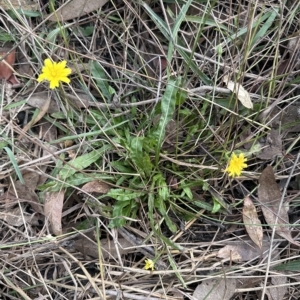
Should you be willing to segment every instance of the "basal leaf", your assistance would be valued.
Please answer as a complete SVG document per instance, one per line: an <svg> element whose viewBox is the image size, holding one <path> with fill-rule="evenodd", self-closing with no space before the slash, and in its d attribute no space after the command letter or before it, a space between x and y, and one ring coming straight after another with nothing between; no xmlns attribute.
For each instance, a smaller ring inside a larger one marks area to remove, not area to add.
<svg viewBox="0 0 300 300"><path fill-rule="evenodd" d="M123 217L130 217L130 213L132 204L132 200L128 200L130 201L123 201L125 202L118 201L114 204L113 213L113 218L110 223L109 226L111 228L117 227L118 228L126 224L126 219Z"/></svg>
<svg viewBox="0 0 300 300"><path fill-rule="evenodd" d="M108 78L106 73L104 69L98 62L99 61L92 61L91 64L91 71L92 75L96 82L100 90L104 97L107 101L110 101L111 95L110 91L110 87L108 83Z"/></svg>
<svg viewBox="0 0 300 300"><path fill-rule="evenodd" d="M127 201L135 199L141 196L145 195L145 192L138 192L129 190L121 189L111 189L107 194L107 196L109 196L116 200L121 201Z"/></svg>
<svg viewBox="0 0 300 300"><path fill-rule="evenodd" d="M164 94L161 100L161 116L156 133L157 138L156 155L156 162L158 162L158 160L159 154L164 137L165 137L166 127L168 123L172 118L175 110L176 99L176 95L178 90L178 85L180 82L180 77L176 80L170 78Z"/></svg>
<svg viewBox="0 0 300 300"><path fill-rule="evenodd" d="M132 139L129 148L130 146L131 158L134 164L138 167L139 171L142 176L146 175L150 175L151 172L153 168L153 166L151 162L150 157L146 150L144 148L144 138L142 137L136 137Z"/></svg>
<svg viewBox="0 0 300 300"><path fill-rule="evenodd" d="M59 173L59 178L64 181L65 180L69 177L77 172L86 168L99 159L102 155L102 151L96 150L94 150L90 152L82 155L82 156L77 157L73 160L69 162L69 164L64 166L64 167Z"/></svg>

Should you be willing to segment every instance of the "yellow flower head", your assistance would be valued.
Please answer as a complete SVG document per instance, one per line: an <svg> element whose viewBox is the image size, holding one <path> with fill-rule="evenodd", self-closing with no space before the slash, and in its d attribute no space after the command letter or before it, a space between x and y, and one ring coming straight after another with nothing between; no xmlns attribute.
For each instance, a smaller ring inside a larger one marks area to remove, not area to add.
<svg viewBox="0 0 300 300"><path fill-rule="evenodd" d="M43 69L42 67L42 72L39 76L37 80L39 82L43 81L44 80L48 80L50 83L50 88L53 89L59 86L59 82L62 81L66 83L70 83L70 79L67 76L71 74L71 69L67 67L66 66L66 61L64 60L60 62L56 63L57 62L52 62L48 57L46 60L45 58Z"/></svg>
<svg viewBox="0 0 300 300"><path fill-rule="evenodd" d="M238 156L234 153L233 152L228 165L228 167L224 171L229 173L229 176L236 177L236 176L240 176L243 169L247 167L247 164L245 163L247 160L247 158L245 158L243 153L242 153Z"/></svg>
<svg viewBox="0 0 300 300"><path fill-rule="evenodd" d="M151 269L153 272L154 268L154 262L150 259L146 259L145 261L145 265L144 269L149 270L147 269Z"/></svg>

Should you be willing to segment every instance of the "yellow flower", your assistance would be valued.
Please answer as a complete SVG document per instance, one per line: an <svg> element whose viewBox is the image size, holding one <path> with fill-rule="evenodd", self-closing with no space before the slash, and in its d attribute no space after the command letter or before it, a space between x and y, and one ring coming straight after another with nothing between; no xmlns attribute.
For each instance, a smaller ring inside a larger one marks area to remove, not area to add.
<svg viewBox="0 0 300 300"><path fill-rule="evenodd" d="M147 269L151 269L153 272L154 268L154 262L150 259L146 259L145 261L145 265L144 269L149 270Z"/></svg>
<svg viewBox="0 0 300 300"><path fill-rule="evenodd" d="M44 80L48 80L50 83L50 88L53 89L59 86L59 82L62 81L66 83L70 83L70 79L67 76L71 74L71 69L67 67L66 66L66 61L64 60L60 62L56 63L57 62L52 62L48 57L46 60L45 58L43 69L42 67L42 72L39 76L37 80L39 82L43 81Z"/></svg>
<svg viewBox="0 0 300 300"><path fill-rule="evenodd" d="M224 170L229 173L229 176L236 177L236 176L240 176L243 169L247 167L247 164L245 163L247 160L247 158L245 158L243 153L242 153L238 156L234 153L232 153L232 156L229 162L229 166Z"/></svg>

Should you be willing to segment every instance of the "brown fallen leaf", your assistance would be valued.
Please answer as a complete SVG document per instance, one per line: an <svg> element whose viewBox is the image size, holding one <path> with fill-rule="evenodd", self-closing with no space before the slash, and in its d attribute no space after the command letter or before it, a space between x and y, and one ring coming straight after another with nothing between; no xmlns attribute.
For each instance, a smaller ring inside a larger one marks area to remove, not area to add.
<svg viewBox="0 0 300 300"><path fill-rule="evenodd" d="M62 221L61 223L62 216L62 212L64 196L64 190L60 190L62 191L54 192L46 192L44 195L45 202L44 207L44 212L46 217L48 218L53 234L57 235L61 235L62 233Z"/></svg>
<svg viewBox="0 0 300 300"><path fill-rule="evenodd" d="M288 286L286 285L287 281L287 278L285 274L282 274L282 276L272 276L271 281L271 282L274 287L270 288L266 290L266 294L268 295L269 300L280 300L284 299L284 297L288 289Z"/></svg>
<svg viewBox="0 0 300 300"><path fill-rule="evenodd" d="M36 172L29 170L24 170L22 173L23 181L24 179L24 184L27 188L31 190L35 190L39 183L39 181L40 175ZM21 192L22 195L24 195L24 189L22 194ZM16 181L19 183L21 182Z"/></svg>
<svg viewBox="0 0 300 300"><path fill-rule="evenodd" d="M88 0L90 1L82 0L73 0L64 5L57 9L57 11L48 19L51 21L66 21L72 19L74 19L92 12L92 11L100 9L100 8L108 2L108 0Z"/></svg>
<svg viewBox="0 0 300 300"><path fill-rule="evenodd" d="M20 83L13 73L13 67L12 67L15 62L15 55L16 51L11 49L13 45L10 43L8 43L2 47L0 47L0 79L4 79L14 85L14 84L18 84ZM5 57L2 61L1 58L5 56Z"/></svg>
<svg viewBox="0 0 300 300"><path fill-rule="evenodd" d="M266 121L270 122L270 126L274 127L275 128L282 128L284 133L289 132L300 132L299 113L298 115L299 108L299 104L297 105L289 105L282 109L275 107L266 119ZM261 116L264 117L265 114Z"/></svg>
<svg viewBox="0 0 300 300"><path fill-rule="evenodd" d="M253 104L249 94L241 84L233 82L234 81L229 80L229 76L228 75L224 75L223 80L225 83L228 89L230 90L237 95L238 100L242 103L242 105L249 109L253 109Z"/></svg>
<svg viewBox="0 0 300 300"><path fill-rule="evenodd" d="M261 159L267 160L272 159L277 156L279 155L282 156L282 141L281 136L278 131L272 128L266 139L265 145L263 148L262 153L260 153L257 157Z"/></svg>
<svg viewBox="0 0 300 300"><path fill-rule="evenodd" d="M281 204L281 198L282 198L279 186L277 185L272 167L269 164L263 171L259 179L258 196L263 214L268 225L271 227L275 226L275 232L279 235L287 240L291 243L300 247L300 244L293 240L289 228L289 221L287 212L283 204Z"/></svg>
<svg viewBox="0 0 300 300"><path fill-rule="evenodd" d="M218 257L224 259L230 260L234 262L239 262L248 261L258 257L261 255L261 251L257 246L252 248L249 245L245 244L239 244L237 245L227 245L219 250L217 256Z"/></svg>
<svg viewBox="0 0 300 300"><path fill-rule="evenodd" d="M37 1L27 0L12 0L8 1L0 1L1 5L1 9L2 8L6 10L14 9L18 9L22 8L25 12L26 10L31 11L39 11L39 4Z"/></svg>
<svg viewBox="0 0 300 300"><path fill-rule="evenodd" d="M44 214L44 211L42 206L39 200L38 196L34 190L35 189L30 188L30 184L28 187L25 180L25 184L20 183L22 182L17 181L13 184L15 185L15 189L17 193L17 197L24 200L27 200L29 204L30 204L34 211L39 213ZM14 193L14 189L10 189L12 190L10 191ZM29 182L28 178L24 177L28 180L26 181ZM34 184L32 181L31 185Z"/></svg>
<svg viewBox="0 0 300 300"><path fill-rule="evenodd" d="M219 258L225 259L226 260L230 260L234 262L241 262L248 261L261 257L265 258L269 253L270 242L266 236L265 235L262 244L262 249L261 249L253 242L249 240L247 241L241 241L238 243L234 245L227 245L219 250L217 256ZM272 257L278 254L275 250L274 250L272 253Z"/></svg>
<svg viewBox="0 0 300 300"><path fill-rule="evenodd" d="M91 194L92 193L99 193L104 194L108 193L108 192L111 188L109 185L104 182L97 180L89 182L82 186L81 191L77 192L79 193L83 191Z"/></svg>
<svg viewBox="0 0 300 300"><path fill-rule="evenodd" d="M27 104L33 107L41 109L45 102L47 102L49 98L50 97L48 92L37 92L33 94L26 100L27 102ZM51 114L59 111L60 110L57 103L54 99L55 98L51 98L47 113Z"/></svg>
<svg viewBox="0 0 300 300"><path fill-rule="evenodd" d="M138 252L138 247L132 247L132 244L123 238L118 238L118 244L116 244L112 241L108 239L101 239L101 254L104 259L109 259L117 257L119 252L120 255L136 252ZM76 250L81 252L82 254L90 256L94 258L99 258L99 253L98 244L83 236L74 242L73 246Z"/></svg>
<svg viewBox="0 0 300 300"><path fill-rule="evenodd" d="M39 225L38 218L36 215L27 213L25 212L21 212L20 208L19 206L15 207L15 208L0 212L0 219L8 223L9 225L18 227L24 224L24 220L27 223L34 225Z"/></svg>
<svg viewBox="0 0 300 300"><path fill-rule="evenodd" d="M221 278L223 279L209 279L204 281L200 284L198 285L193 294L194 299L201 300L205 299L206 300L228 300L232 297L235 292L236 286L236 281L238 281L234 278L225 278L227 279Z"/></svg>
<svg viewBox="0 0 300 300"><path fill-rule="evenodd" d="M259 220L256 208L253 203L249 197L244 198L243 217L243 221L247 232L252 241L261 249L262 248L263 232L260 220Z"/></svg>
<svg viewBox="0 0 300 300"><path fill-rule="evenodd" d="M90 100L88 95L83 93L76 93L76 95L71 95L73 94L66 93L66 96L70 101L77 109L82 108L88 108L90 105Z"/></svg>
<svg viewBox="0 0 300 300"><path fill-rule="evenodd" d="M51 99L50 97L47 97L45 101L41 106L39 109L39 111L36 117L26 124L23 129L23 135L22 133L19 138L23 136L24 132L25 133L35 124L40 120L43 118L43 117L48 111L50 105Z"/></svg>
<svg viewBox="0 0 300 300"><path fill-rule="evenodd" d="M43 207L39 200L39 198L35 191L37 185L39 180L40 175L36 172L30 171L23 171L22 176L24 181L24 185L19 181L14 181L8 188L7 192L0 197L0 199L4 200L5 205L7 209L13 205L18 201L24 202L30 204L34 211L38 213L44 214Z"/></svg>
<svg viewBox="0 0 300 300"><path fill-rule="evenodd" d="M44 157L50 154L53 155L57 149L56 145L51 144L51 142L57 139L57 127L52 123L51 123L44 119L43 119L38 123L39 129L39 139L43 141L44 141L44 148L42 151L42 156ZM43 171L44 173L48 167L47 165L40 167ZM41 179L39 183L40 184L42 184Z"/></svg>

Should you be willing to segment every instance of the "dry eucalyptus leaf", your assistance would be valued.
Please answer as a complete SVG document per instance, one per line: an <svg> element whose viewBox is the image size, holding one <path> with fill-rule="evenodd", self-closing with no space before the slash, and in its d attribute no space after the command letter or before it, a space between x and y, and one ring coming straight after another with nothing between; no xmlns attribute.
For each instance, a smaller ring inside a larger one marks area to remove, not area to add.
<svg viewBox="0 0 300 300"><path fill-rule="evenodd" d="M42 104L37 115L37 116L24 126L23 131L23 132L27 132L30 128L40 120L41 120L46 113L47 113L50 106L51 99L49 96Z"/></svg>
<svg viewBox="0 0 300 300"><path fill-rule="evenodd" d="M73 94L66 93L67 98L69 99L72 104L73 105L77 108L86 108L90 106L90 98L87 94L83 93L76 93L76 95L71 95Z"/></svg>
<svg viewBox="0 0 300 300"><path fill-rule="evenodd" d="M253 203L249 197L244 198L243 215L243 221L245 225L246 230L250 237L253 242L260 248L262 248L263 232L260 220L259 220L256 208Z"/></svg>
<svg viewBox="0 0 300 300"><path fill-rule="evenodd" d="M200 284L198 285L193 294L194 299L201 300L205 299L206 300L228 300L232 297L235 292L236 286L236 279L232 278L222 279L224 278L220 279L209 279L204 281Z"/></svg>
<svg viewBox="0 0 300 300"><path fill-rule="evenodd" d="M57 235L61 235L62 233L62 227L61 223L62 215L63 202L64 198L64 190L60 190L62 191L54 192L48 192L44 193L45 204L44 205L44 212L46 217L48 218L53 234Z"/></svg>
<svg viewBox="0 0 300 300"><path fill-rule="evenodd" d="M262 249L261 249L253 242L249 240L247 241L242 241L237 244L233 245L227 245L219 250L217 256L218 257L227 260L231 260L235 262L242 262L251 260L262 256L266 257L269 253L270 242L266 236L264 236L264 238L262 242ZM276 251L273 251L272 253L272 257L278 254Z"/></svg>
<svg viewBox="0 0 300 300"><path fill-rule="evenodd" d="M90 1L82 0L73 0L64 5L63 5L57 9L55 13L48 19L51 21L65 21L77 18L85 15L99 9L109 1L107 0L88 0Z"/></svg>
<svg viewBox="0 0 300 300"><path fill-rule="evenodd" d="M4 0L0 0L0 7L6 10L13 9L18 9L22 8L24 10L34 11L38 11L39 9L39 5L38 1L30 0L12 0L8 1Z"/></svg>
<svg viewBox="0 0 300 300"><path fill-rule="evenodd" d="M4 79L12 84L18 84L20 83L13 73L13 67L12 67L15 62L15 55L16 51L14 50L10 51L13 45L10 43L8 43L7 46L0 47L0 58L4 56L8 53L9 53L5 58L5 59L0 61L0 80Z"/></svg>
<svg viewBox="0 0 300 300"><path fill-rule="evenodd" d="M273 108L270 114L266 119L266 121L269 121L271 126L275 128L279 127L283 129L284 132L300 132L300 125L299 121L300 111L300 106L298 105L289 105L280 110L278 107Z"/></svg>
<svg viewBox="0 0 300 300"><path fill-rule="evenodd" d="M277 156L280 155L282 155L282 141L281 136L278 131L272 128L270 132L267 137L265 146L263 148L262 153L257 156L258 158L266 160L273 159Z"/></svg>
<svg viewBox="0 0 300 300"><path fill-rule="evenodd" d="M24 184L28 189L35 190L39 183L39 181L40 175L36 172L29 170L24 170L26 171L22 172L22 176L24 181Z"/></svg>
<svg viewBox="0 0 300 300"><path fill-rule="evenodd" d="M34 178L32 182L28 179L29 174L25 177L26 179L25 184L20 183L22 182L17 181L14 183L17 194L16 197L21 198L19 199L27 200L30 205L33 209L34 211L39 213L44 214L44 211L42 206L36 193L33 188L29 187L33 187L35 183L36 183ZM10 187L10 191L14 193L14 189ZM26 182L28 182L30 186L27 186Z"/></svg>
<svg viewBox="0 0 300 300"><path fill-rule="evenodd" d="M248 261L257 257L261 255L261 251L257 246L254 248L249 247L249 245L242 243L244 244L232 245L227 245L219 250L217 256L219 258L220 258L233 261L233 262L237 262Z"/></svg>
<svg viewBox="0 0 300 300"><path fill-rule="evenodd" d="M45 102L47 102L50 96L48 92L38 92L40 93L35 93L27 99L27 104L33 107L41 109ZM59 108L57 102L53 99L51 98L47 113L51 114L57 112L59 112Z"/></svg>
<svg viewBox="0 0 300 300"><path fill-rule="evenodd" d="M111 188L109 185L104 182L97 180L86 183L79 192L84 191L82 192L93 193L98 193L105 194L109 192Z"/></svg>
<svg viewBox="0 0 300 300"><path fill-rule="evenodd" d="M279 186L277 185L272 167L269 164L263 171L259 179L258 196L263 214L268 225L271 227L275 226L275 232L279 235L287 240L291 243L295 245L300 246L297 242L293 240L289 228L289 221L287 212L283 204L282 204L280 208L281 200L281 194Z"/></svg>
<svg viewBox="0 0 300 300"><path fill-rule="evenodd" d="M237 95L237 96L239 100L245 107L249 109L253 109L253 104L251 100L250 95L244 88L241 84L234 83L233 81L229 80L229 76L227 75L226 74L223 78L223 83L224 81L227 86L227 88Z"/></svg>
<svg viewBox="0 0 300 300"><path fill-rule="evenodd" d="M297 32L291 37L290 38L287 45L288 52L292 55L295 51L295 50L298 51L300 50L300 31Z"/></svg>
<svg viewBox="0 0 300 300"><path fill-rule="evenodd" d="M18 206L13 209L10 209L6 211L0 212L0 219L8 223L9 225L18 227L24 224L24 221L27 223L35 225L39 225L38 220L38 219L35 215L31 215L25 212L23 212L23 217L19 206Z"/></svg>
<svg viewBox="0 0 300 300"><path fill-rule="evenodd" d="M115 244L112 240L106 239L101 239L101 253L103 258L106 259L114 258L118 256L118 251L120 255L136 252L139 250L135 247L132 247L132 244L127 241L123 238L119 238L118 240L118 244ZM94 242L87 238L83 236L74 242L73 247L78 251L79 251L85 255L91 256L91 257L95 258L99 258L98 246L96 242ZM117 247L118 249L115 248Z"/></svg>
<svg viewBox="0 0 300 300"><path fill-rule="evenodd" d="M286 284L287 282L287 278L285 274L282 274L282 276L274 276L271 278L271 282L274 287L270 288L266 290L266 294L268 295L268 299L271 300L283 300L286 293L287 293L288 287Z"/></svg>

